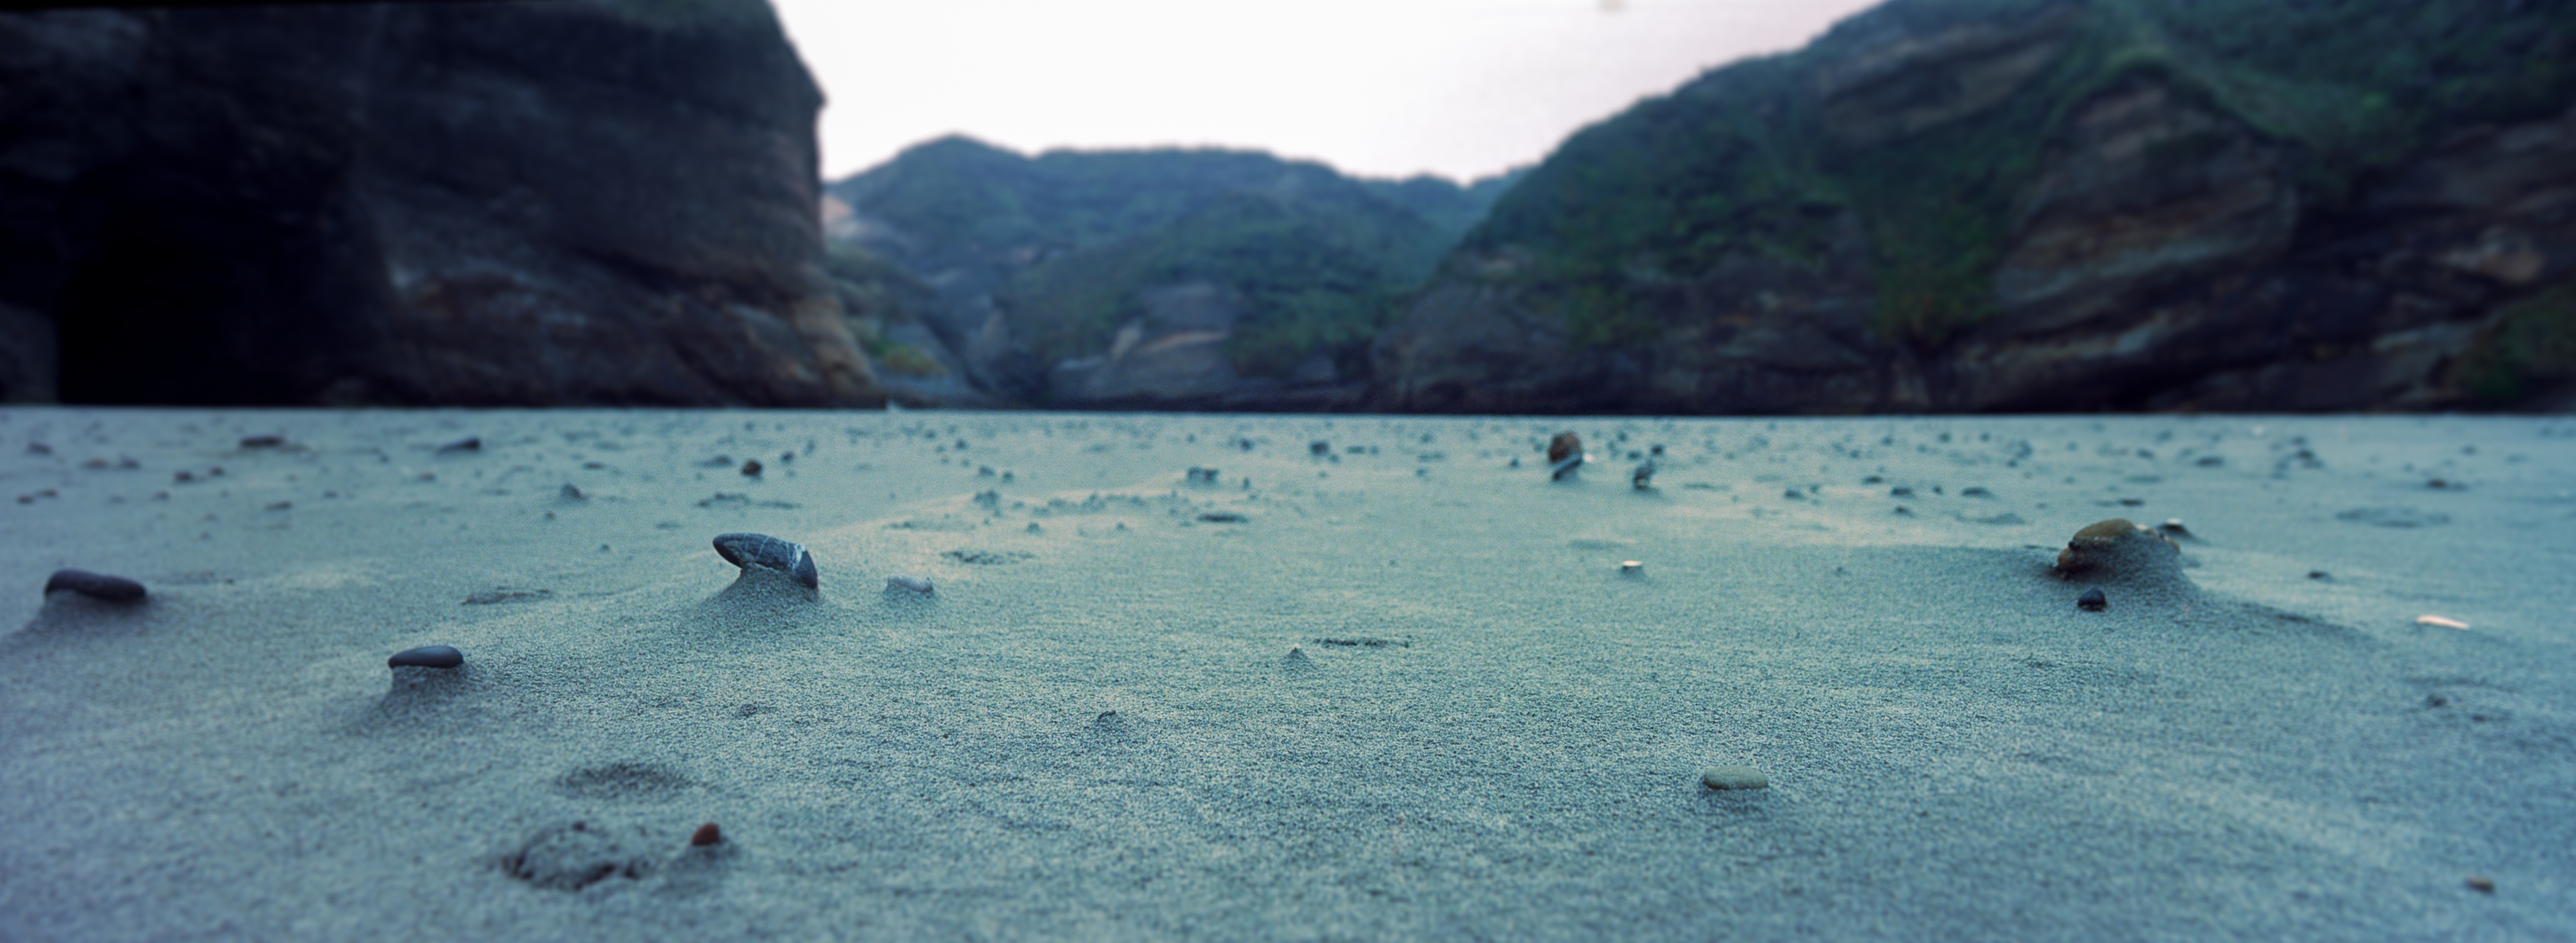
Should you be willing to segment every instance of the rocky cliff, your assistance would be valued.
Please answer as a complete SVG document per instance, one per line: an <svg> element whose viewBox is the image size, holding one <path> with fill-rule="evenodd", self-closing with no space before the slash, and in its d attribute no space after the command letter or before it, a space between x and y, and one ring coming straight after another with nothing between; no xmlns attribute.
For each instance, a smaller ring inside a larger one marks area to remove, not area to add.
<svg viewBox="0 0 2576 943"><path fill-rule="evenodd" d="M1505 197L1374 348L1375 405L1394 410L1756 412L2413 408L2514 404L2576 380L2576 11L2566 3L2222 0L1897 0L1842 24L1803 52L1725 67L1577 135Z"/></svg>
<svg viewBox="0 0 2576 943"><path fill-rule="evenodd" d="M869 404L883 400L822 265L813 123L821 97L760 0L567 0L563 2L75 10L0 14L0 391L9 399L108 403Z"/></svg>

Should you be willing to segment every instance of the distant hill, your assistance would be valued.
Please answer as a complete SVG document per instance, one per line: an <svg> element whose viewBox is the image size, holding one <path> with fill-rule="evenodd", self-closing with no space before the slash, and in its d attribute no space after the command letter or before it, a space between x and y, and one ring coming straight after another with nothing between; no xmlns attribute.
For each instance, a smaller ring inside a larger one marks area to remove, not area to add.
<svg viewBox="0 0 2576 943"><path fill-rule="evenodd" d="M1352 401L1364 390L1368 347L1409 294L1509 183L1501 177L1466 188L1431 176L1394 181L1352 179L1321 165L1252 152L1214 150L1056 151L1028 157L958 136L916 145L886 164L827 187L849 214L829 223L849 295L885 294L890 277L860 276L861 258L879 260L935 293L936 303L859 309L896 312L887 324L918 320L938 342L974 388L998 401L1037 404L1323 406ZM903 373L880 367L891 389L904 392Z"/></svg>
<svg viewBox="0 0 2576 943"><path fill-rule="evenodd" d="M1375 347L1376 407L1395 410L1732 412L1747 411L2412 408L2518 402L2576 377L2576 3L2399 0L1896 0L1846 21L1803 51L1725 66L1577 134L1503 196Z"/></svg>

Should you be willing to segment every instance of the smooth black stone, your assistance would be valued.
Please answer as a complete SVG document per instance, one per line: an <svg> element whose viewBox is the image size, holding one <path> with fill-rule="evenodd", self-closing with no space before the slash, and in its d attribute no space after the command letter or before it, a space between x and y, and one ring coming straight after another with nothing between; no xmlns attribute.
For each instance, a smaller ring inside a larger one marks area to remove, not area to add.
<svg viewBox="0 0 2576 943"><path fill-rule="evenodd" d="M758 477L763 474L764 466L755 459L745 461L739 470L741 474L747 477Z"/></svg>
<svg viewBox="0 0 2576 943"><path fill-rule="evenodd" d="M406 650L389 657L388 668L415 667L450 669L461 666L463 662L462 654L453 647L442 645L431 645Z"/></svg>
<svg viewBox="0 0 2576 943"><path fill-rule="evenodd" d="M283 446L287 440L281 435L269 434L244 437L239 442L239 446L244 449L257 448L273 448Z"/></svg>
<svg viewBox="0 0 2576 943"><path fill-rule="evenodd" d="M67 568L54 572L47 581L44 591L48 595L57 590L69 590L98 599L116 602L132 602L142 600L146 594L146 588L135 580L77 569Z"/></svg>
<svg viewBox="0 0 2576 943"><path fill-rule="evenodd" d="M462 439L447 443L438 447L437 452L444 453L462 451L479 451L482 446L479 436L469 436Z"/></svg>
<svg viewBox="0 0 2576 943"><path fill-rule="evenodd" d="M713 546L724 559L739 567L758 566L787 574L809 588L819 588L819 572L810 552L800 545L767 535L752 533L729 533L714 537Z"/></svg>
<svg viewBox="0 0 2576 943"><path fill-rule="evenodd" d="M2107 596L2103 590L2097 587L2088 590L2080 596L2077 602L2078 608L2087 611L2102 611L2107 608Z"/></svg>
<svg viewBox="0 0 2576 943"><path fill-rule="evenodd" d="M1327 440L1315 440L1309 443L1310 453L1316 456L1323 456L1330 453L1331 447Z"/></svg>

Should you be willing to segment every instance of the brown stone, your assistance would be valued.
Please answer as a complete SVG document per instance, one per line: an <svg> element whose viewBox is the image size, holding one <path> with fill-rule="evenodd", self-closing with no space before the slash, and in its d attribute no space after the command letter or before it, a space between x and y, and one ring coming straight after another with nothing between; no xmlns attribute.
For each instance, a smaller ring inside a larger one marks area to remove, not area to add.
<svg viewBox="0 0 2576 943"><path fill-rule="evenodd" d="M1550 441L1547 454L1551 464L1564 461L1568 457L1581 453L1582 445L1578 436L1571 431L1557 433Z"/></svg>

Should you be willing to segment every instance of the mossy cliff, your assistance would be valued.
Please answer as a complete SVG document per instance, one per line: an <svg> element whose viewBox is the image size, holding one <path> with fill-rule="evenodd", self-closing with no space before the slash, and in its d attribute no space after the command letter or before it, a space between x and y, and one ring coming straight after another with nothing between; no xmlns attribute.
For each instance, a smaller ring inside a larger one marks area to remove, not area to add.
<svg viewBox="0 0 2576 943"><path fill-rule="evenodd" d="M890 162L830 187L846 213L832 229L836 243L892 264L937 293L920 315L983 397L1028 405L1115 405L1325 408L1349 404L1364 392L1369 345L1465 229L1481 217L1501 182L1470 189L1434 177L1397 181L1353 179L1320 165L1251 152L1215 150L1055 151L1028 157L962 137L918 144ZM968 397L921 395L927 401L957 401Z"/></svg>
<svg viewBox="0 0 2576 943"><path fill-rule="evenodd" d="M1746 411L2415 407L2503 401L2576 375L2553 321L2576 251L2576 9L2560 3L2387 0L1896 0L1845 22L1800 52L1728 65L1577 134L1501 199L1375 348L1376 404L1394 409Z"/></svg>

